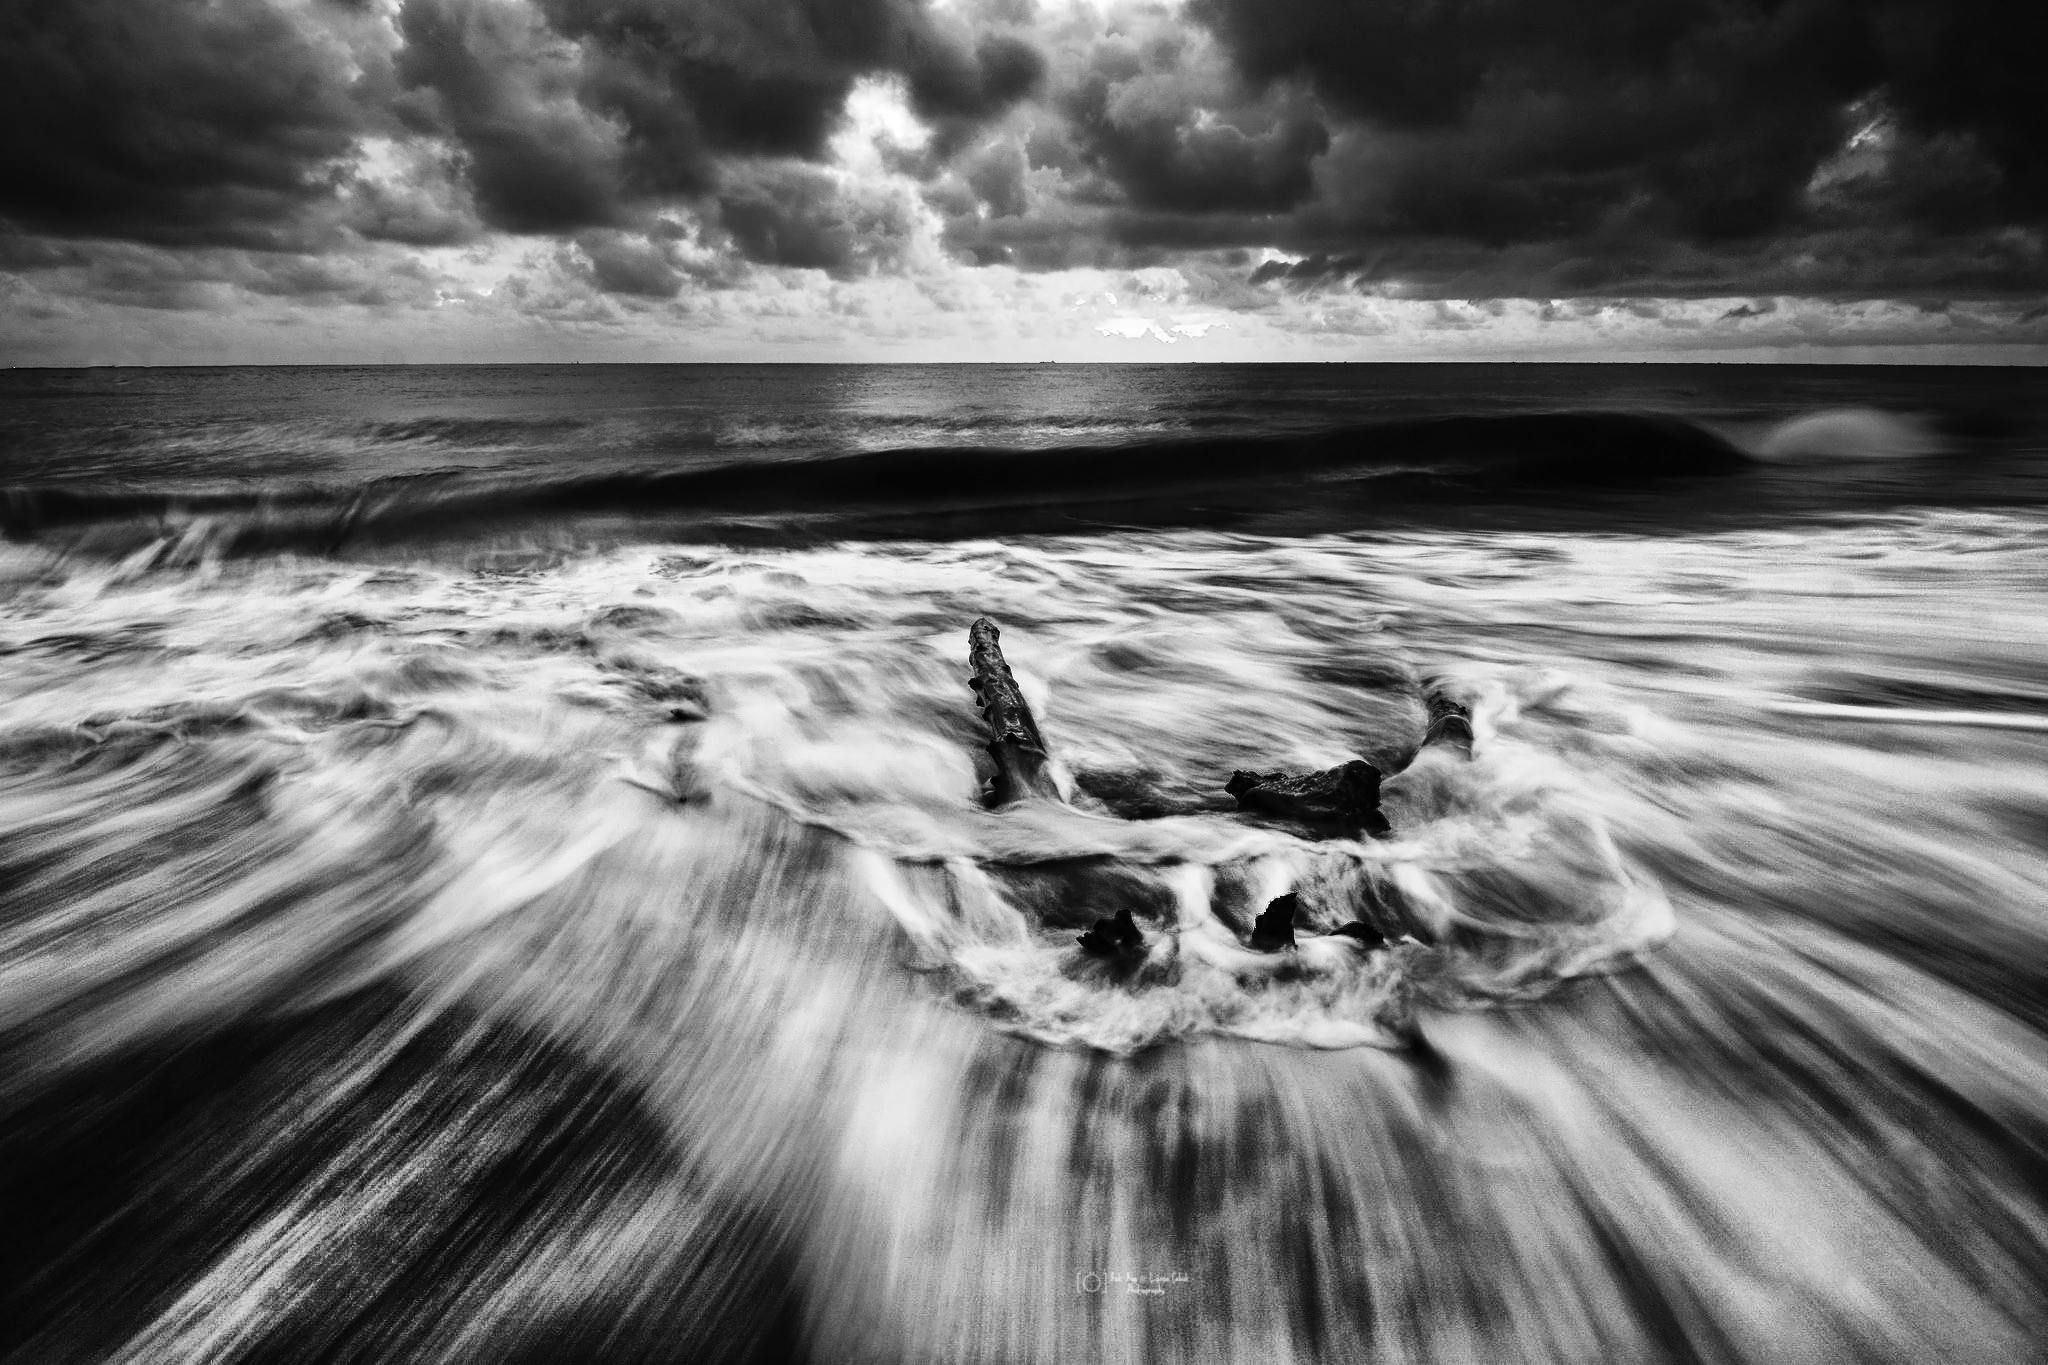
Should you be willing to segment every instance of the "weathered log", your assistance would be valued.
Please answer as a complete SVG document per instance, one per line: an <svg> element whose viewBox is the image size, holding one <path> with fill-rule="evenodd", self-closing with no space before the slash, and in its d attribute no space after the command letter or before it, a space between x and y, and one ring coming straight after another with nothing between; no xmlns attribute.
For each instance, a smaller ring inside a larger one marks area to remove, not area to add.
<svg viewBox="0 0 2048 1365"><path fill-rule="evenodd" d="M973 671L969 681L991 734L986 747L997 768L991 794L994 805L1005 805L1032 795L1057 801L1062 799L1051 774L1049 756L1041 734L999 646L999 629L986 617L977 619L970 628L970 664Z"/></svg>
<svg viewBox="0 0 2048 1365"><path fill-rule="evenodd" d="M1462 749L1469 754L1475 740L1468 709L1447 695L1439 682L1433 680L1425 686L1424 699L1428 716L1428 724L1423 745L1442 743Z"/></svg>
<svg viewBox="0 0 2048 1365"><path fill-rule="evenodd" d="M1119 958L1136 952L1144 947L1143 935L1136 925L1131 910L1124 908L1119 910L1114 918L1098 919L1093 927L1078 937L1076 941L1091 957Z"/></svg>
<svg viewBox="0 0 2048 1365"><path fill-rule="evenodd" d="M1386 833L1389 827L1379 808L1381 773L1371 764L1357 758L1335 768L1305 775L1237 770L1224 788L1243 809L1303 824L1319 830L1350 832L1362 830L1375 835Z"/></svg>
<svg viewBox="0 0 2048 1365"><path fill-rule="evenodd" d="M1342 936L1352 938L1368 950L1375 949L1385 945L1388 940L1384 931L1365 920L1359 919L1343 925L1331 931L1331 936Z"/></svg>

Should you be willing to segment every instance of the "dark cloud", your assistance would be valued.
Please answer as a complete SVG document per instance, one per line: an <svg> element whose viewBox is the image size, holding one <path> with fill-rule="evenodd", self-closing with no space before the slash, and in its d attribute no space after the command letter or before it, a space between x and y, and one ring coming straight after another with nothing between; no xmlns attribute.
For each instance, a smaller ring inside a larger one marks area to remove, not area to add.
<svg viewBox="0 0 2048 1365"><path fill-rule="evenodd" d="M1232 246L1281 248L1308 260L1265 267L1255 281L1264 290L1358 288L1457 297L1475 285L1516 294L1610 294L1646 286L1698 297L1781 287L1843 296L1940 285L1991 293L2038 289L2048 279L2034 179L2048 162L2032 64L2047 7L1978 0L1950 6L1927 0L1675 0L1650 6L1627 0L1197 0L1189 12L1206 30L1136 3L1052 33L1048 93L1023 142L1027 167L975 166L982 208L965 213L946 198L946 240L965 260L1037 267L1139 264ZM1008 217L1030 175L1030 222Z"/></svg>
<svg viewBox="0 0 2048 1365"><path fill-rule="evenodd" d="M625 226L658 204L714 193L733 157L820 158L855 81L866 74L900 76L916 109L959 141L1035 88L1043 63L1028 40L936 17L918 0L402 0L391 11L378 4L258 0L13 0L0 14L0 212L34 231L174 243L304 247L341 230L418 245L462 242L482 226L520 233L555 234ZM453 150L440 174L396 182L357 173L366 137Z"/></svg>
<svg viewBox="0 0 2048 1365"><path fill-rule="evenodd" d="M1948 294L1989 297L2048 288L2048 261L2037 233L2005 232L1953 237L1895 225L1821 231L1731 245L1642 236L1591 252L1578 242L1530 242L1485 249L1441 236L1381 240L1370 251L1309 256L1297 263L1270 262L1247 274L1269 292L1353 290L1404 298L1529 297L1541 298L1612 297L1724 298L1735 296L1869 297L1871 281L1883 281L1885 293L1896 295Z"/></svg>
<svg viewBox="0 0 2048 1365"><path fill-rule="evenodd" d="M1940 230L1965 231L2000 219L2007 178L1972 132L1932 132L1902 123L1890 99L1879 94L1857 102L1851 109L1856 129L1850 140L1817 168L1807 187L1806 202L1812 220L1834 226L1874 221L1911 221Z"/></svg>
<svg viewBox="0 0 2048 1365"><path fill-rule="evenodd" d="M838 279L850 279L899 267L908 259L917 226L918 203L889 185L869 185L814 166L788 160L731 167L718 197L719 221L747 258L768 265L822 270Z"/></svg>
<svg viewBox="0 0 2048 1365"><path fill-rule="evenodd" d="M528 231L619 222L632 202L713 191L725 159L736 157L820 158L856 80L865 74L901 75L917 111L954 128L956 137L1028 94L1040 75L1039 57L1027 42L997 33L979 37L939 22L914 0L748 0L541 0L521 52L529 70L552 72L556 63L575 65L559 72L554 104L531 96L506 100L497 88L472 82L463 61L490 60L488 41L455 44L461 55L447 75L430 71L423 81L442 97L457 135L478 159L478 196L499 226ZM476 7L482 0L407 0L406 13ZM565 142L599 137L615 137L612 146L586 146L572 164L554 157ZM507 167L504 192L487 193L484 172L499 162Z"/></svg>
<svg viewBox="0 0 2048 1365"><path fill-rule="evenodd" d="M447 281L415 260L376 253L348 254L244 250L236 248L165 248L133 243L103 242L90 245L66 244L37 262L37 278L67 297L158 311L212 311L241 299L278 300L319 305L344 303L376 308L433 306ZM4 238L0 238L0 262L7 262Z"/></svg>
<svg viewBox="0 0 2048 1365"><path fill-rule="evenodd" d="M982 263L1009 263L1031 271L1082 268L1137 268L1176 263L1192 252L1207 253L1241 248L1245 243L1270 241L1288 232L1288 221L1269 215L1219 213L1199 214L1144 210L1046 197L1035 202L1030 213L1013 219L966 214L946 221L944 243L958 254Z"/></svg>
<svg viewBox="0 0 2048 1365"><path fill-rule="evenodd" d="M1953 0L1949 3L1890 1L1871 5L1868 20L1880 64L1881 80L1911 131L1935 135L1949 134L1973 144L2001 179L1995 209L2039 219L2048 209L2048 109L2041 98L2042 53L2048 52L2048 7L2031 0Z"/></svg>
<svg viewBox="0 0 2048 1365"><path fill-rule="evenodd" d="M1057 104L1068 121L1073 155L1054 159L1098 172L1115 199L1140 209L1196 213L1283 210L1299 204L1313 192L1312 163L1329 147L1329 133L1314 107L1284 90L1262 93L1245 90L1212 42L1161 12L1128 16L1073 54L1060 82Z"/></svg>
<svg viewBox="0 0 2048 1365"><path fill-rule="evenodd" d="M445 149L407 147L403 156L395 145L391 154L396 163L383 178L357 172L343 190L343 221L362 237L417 247L448 246L472 241L480 231L479 215L459 158Z"/></svg>
<svg viewBox="0 0 2048 1365"><path fill-rule="evenodd" d="M2048 7L2016 0L1787 0L1765 5L1746 0L1393 0L1366 5L1333 0L1195 0L1193 12L1221 36L1251 82L1308 81L1334 112L1354 118L1365 132L1329 178L1329 210L1349 217L1352 233L1416 233L1460 237L1491 245L1613 232L1618 225L1703 243L1802 230L1816 215L1809 184L1867 114L1856 103L1877 97L1898 112L1891 163L1863 183L1861 207L1891 219L1962 231L2041 212L2048 119L2037 96L2039 53L2048 49Z"/></svg>
<svg viewBox="0 0 2048 1365"><path fill-rule="evenodd" d="M1172 105L1147 107L1140 99L1088 110L1085 121L1091 149L1134 206L1188 212L1284 210L1301 203L1312 191L1311 163L1329 147L1329 135L1319 119L1298 116L1263 119L1248 129Z"/></svg>
<svg viewBox="0 0 2048 1365"><path fill-rule="evenodd" d="M1962 299L2048 290L2048 104L2037 97L2048 4L2020 0L1193 0L1185 10L1141 0L1069 8L1011 0L190 0L8 0L0 6L0 270L162 307L206 307L221 294L375 301L358 263L325 277L305 261L391 262L402 249L470 244L497 232L552 237L567 310L636 307L735 282L754 264L852 278L916 268L932 220L957 261L1032 269L1178 267L1215 307L1268 308L1295 294L1443 299L1869 296ZM891 80L931 134L876 148L858 175L828 161L857 82ZM192 271L155 256L100 253L107 241L192 253ZM221 263L234 251L277 254L277 270ZM1756 303L1726 310L1730 325L1764 311ZM1457 303L1446 327L1487 315Z"/></svg>
<svg viewBox="0 0 2048 1365"><path fill-rule="evenodd" d="M1113 236L1113 216L1101 209L1058 201L1035 207L1029 215L997 218L966 212L946 220L942 242L958 257L976 265L1009 265L1034 272L1091 267L1124 267L1140 263L1140 258L1157 248L1133 249Z"/></svg>
<svg viewBox="0 0 2048 1365"><path fill-rule="evenodd" d="M597 232L583 234L576 243L588 264L591 281L605 292L655 299L672 299L680 292L686 276L672 264L658 242L617 233Z"/></svg>
<svg viewBox="0 0 2048 1365"><path fill-rule="evenodd" d="M1319 253L1294 262L1279 260L1268 261L1253 271L1249 278L1250 284L1259 285L1277 282L1296 288L1325 284L1334 281L1347 281L1358 276L1367 269L1366 258L1356 254L1334 257Z"/></svg>
<svg viewBox="0 0 2048 1365"><path fill-rule="evenodd" d="M535 12L492 0L407 0L398 17L405 42L395 61L399 82L422 99L407 107L414 117L452 135L467 153L468 181L487 222L515 232L553 232L619 220L623 150L616 127L580 100L584 71L580 52L547 29Z"/></svg>
<svg viewBox="0 0 2048 1365"><path fill-rule="evenodd" d="M583 281L596 294L621 296L629 300L674 301L691 285L720 291L742 283L746 268L729 250L707 249L696 226L664 218L641 230L596 229L583 231L554 254L554 264L560 278Z"/></svg>
<svg viewBox="0 0 2048 1365"><path fill-rule="evenodd" d="M1013 141L1001 141L987 148L964 169L964 183L972 192L973 200L985 205L990 214L997 217L1021 217L1030 209L1029 178L1031 167L1024 149ZM959 212L973 212L974 202L954 206Z"/></svg>
<svg viewBox="0 0 2048 1365"><path fill-rule="evenodd" d="M76 245L23 234L0 223L0 271L23 272L46 270L85 263L87 258L83 250Z"/></svg>
<svg viewBox="0 0 2048 1365"><path fill-rule="evenodd" d="M570 40L588 75L583 93L592 110L622 123L634 189L643 194L691 193L710 187L717 153L811 157L818 155L857 76L888 67L914 11L885 0L851 0L843 5L813 7L784 0L738 5L689 0L539 0L551 34Z"/></svg>
<svg viewBox="0 0 2048 1365"><path fill-rule="evenodd" d="M915 45L916 59L908 65L908 86L913 108L922 116L953 126L959 132L994 116L1034 91L1044 77L1045 60L1035 47L1012 34L995 33L981 36L970 51L961 41L925 37Z"/></svg>
<svg viewBox="0 0 2048 1365"><path fill-rule="evenodd" d="M1285 214L1313 199L1316 163L1331 144L1325 119L1300 89L1249 89L1210 36L1159 5L1131 4L1098 15L1078 10L1039 34L1048 55L1042 95L1004 135L954 161L957 178L941 177L928 191L929 201L946 217L944 240L959 258L975 264L1007 263L1029 269L1158 265L1178 250L1267 243L1289 226Z"/></svg>
<svg viewBox="0 0 2048 1365"><path fill-rule="evenodd" d="M1197 0L1195 11L1224 37L1246 75L1256 81L1307 79L1333 108L1395 136L1373 187L1374 207L1390 227L1498 241L1584 232L1620 212L1697 239L1734 237L1767 230L1788 216L1815 164L1840 141L1839 107L1871 84L1867 40L1836 0L1793 0L1762 6L1743 0L1515 0L1398 0L1366 5L1314 0Z"/></svg>
<svg viewBox="0 0 2048 1365"><path fill-rule="evenodd" d="M296 224L307 206L332 196L340 164L371 119L359 102L352 46L368 22L343 10L303 15L255 0L12 0L0 8L0 211L37 230L162 242L274 244L300 235Z"/></svg>

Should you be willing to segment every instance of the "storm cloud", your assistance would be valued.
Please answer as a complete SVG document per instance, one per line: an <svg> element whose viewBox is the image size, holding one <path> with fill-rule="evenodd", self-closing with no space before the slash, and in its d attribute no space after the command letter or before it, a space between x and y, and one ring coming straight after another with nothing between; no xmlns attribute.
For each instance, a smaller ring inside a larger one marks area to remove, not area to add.
<svg viewBox="0 0 2048 1365"><path fill-rule="evenodd" d="M316 232L350 189L365 138L438 142L456 154L449 169L485 229L546 235L626 223L650 206L714 191L727 157L819 158L857 78L881 73L902 79L916 111L962 135L1032 91L1042 71L1035 49L1021 38L941 21L915 0L750 0L744 4L680 0L410 0L385 5L322 0L170 0L140 6L118 0L23 0L0 15L0 213L28 230L146 241L260 242ZM361 225L405 239L451 235L388 212Z"/></svg>
<svg viewBox="0 0 2048 1365"><path fill-rule="evenodd" d="M1445 238L1494 249L1517 243L1579 241L1591 255L1662 254L1661 244L1729 244L1743 254L1758 240L1852 223L1941 234L2016 228L2039 233L2043 208L2042 104L2031 96L2038 53L2048 49L2048 10L2008 0L1940 4L1911 0L1678 0L1648 5L1635 0L1386 0L1368 5L1325 0L1195 0L1191 12L1223 38L1245 80L1263 86L1304 81L1351 130L1324 163L1319 210L1298 225L1297 243L1327 250L1379 238ZM2038 254L2012 280L2039 283Z"/></svg>
<svg viewBox="0 0 2048 1365"><path fill-rule="evenodd" d="M18 0L0 10L0 214L35 230L163 242L277 242L311 208L334 197L337 169L381 116L362 89L354 54L370 43L370 20L345 8L297 11L256 0L167 0L143 5L120 0Z"/></svg>
<svg viewBox="0 0 2048 1365"><path fill-rule="evenodd" d="M949 271L1177 271L1203 306L1247 314L1320 298L2026 298L2048 291L2048 125L2036 88L2048 7L2013 0L724 0L17 0L0 10L0 271L166 308L215 308L226 292L328 305L436 306L449 292L423 287L454 251L540 273L504 298L587 292L627 308L674 306L762 278L921 279L933 299ZM1770 309L1734 301L1706 320L1736 328Z"/></svg>

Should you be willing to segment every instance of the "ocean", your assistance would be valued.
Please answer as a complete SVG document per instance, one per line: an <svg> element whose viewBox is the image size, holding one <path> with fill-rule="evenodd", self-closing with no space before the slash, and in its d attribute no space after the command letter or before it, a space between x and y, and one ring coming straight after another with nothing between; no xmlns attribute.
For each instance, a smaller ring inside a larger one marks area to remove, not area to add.
<svg viewBox="0 0 2048 1365"><path fill-rule="evenodd" d="M2048 1341L2048 397L2033 369L1586 365L1116 366L173 368L0 374L0 1358L11 1360L747 1361L2012 1362ZM1043 738L1049 794L1000 805L968 645L986 617ZM1312 773L1357 760L1378 775L1380 825L1331 828L1241 807L1225 786L1239 770ZM1291 893L1293 947L1259 943L1259 917ZM1123 911L1135 943L1084 947Z"/></svg>

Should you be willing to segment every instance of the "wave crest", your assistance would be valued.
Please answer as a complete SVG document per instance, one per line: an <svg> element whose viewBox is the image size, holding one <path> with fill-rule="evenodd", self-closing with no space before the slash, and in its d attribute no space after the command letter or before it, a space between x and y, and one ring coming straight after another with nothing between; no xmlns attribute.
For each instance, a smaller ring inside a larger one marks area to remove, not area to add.
<svg viewBox="0 0 2048 1365"><path fill-rule="evenodd" d="M566 516L650 518L695 532L737 533L775 522L784 536L823 538L890 528L913 517L921 534L983 535L1035 519L1067 523L1087 512L1133 521L1181 525L1207 508L1308 508L1340 519L1364 509L1443 504L1506 493L1637 485L1665 478L1724 474L1743 467L1746 457L1720 436L1679 419L1654 414L1586 412L1446 417L1374 424L1286 436L1180 438L1105 445L917 446L713 460L704 457L585 473L443 470L344 484L295 483L170 486L135 483L31 484L0 489L0 531L16 539L67 537L79 548L127 554L164 535L184 536L202 518L212 547L224 555L288 549L325 553L358 542L386 542L538 524ZM404 424L406 439L438 440L443 427L432 422Z"/></svg>

